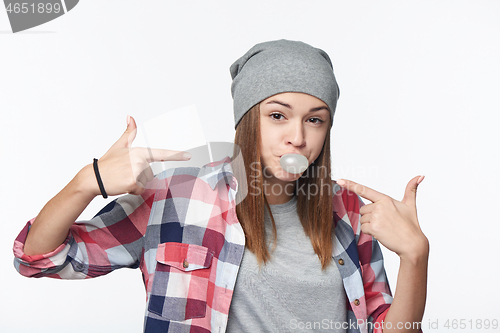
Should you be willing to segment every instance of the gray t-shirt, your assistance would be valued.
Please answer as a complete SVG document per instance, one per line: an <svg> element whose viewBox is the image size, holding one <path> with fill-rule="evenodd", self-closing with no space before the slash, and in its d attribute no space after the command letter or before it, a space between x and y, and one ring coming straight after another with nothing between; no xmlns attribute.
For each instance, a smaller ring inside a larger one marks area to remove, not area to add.
<svg viewBox="0 0 500 333"><path fill-rule="evenodd" d="M297 200L295 196L288 203L270 206L277 227L277 246L270 261L259 270L255 255L246 249L240 267L229 312L228 323L226 332L315 332L319 331L343 333L342 325L346 320L346 297L339 271L333 261L325 270L321 270L321 264L318 257L314 252L310 239L305 234L297 213ZM268 238L272 240L272 227L270 218L266 211L265 221Z"/></svg>

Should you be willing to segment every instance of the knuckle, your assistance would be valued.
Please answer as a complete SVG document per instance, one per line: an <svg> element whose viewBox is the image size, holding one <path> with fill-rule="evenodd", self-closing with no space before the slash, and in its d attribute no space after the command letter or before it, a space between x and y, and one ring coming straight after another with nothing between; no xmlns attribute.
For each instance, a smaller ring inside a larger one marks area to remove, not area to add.
<svg viewBox="0 0 500 333"><path fill-rule="evenodd" d="M383 212L384 208L382 205L376 205L372 213L374 216L378 216Z"/></svg>
<svg viewBox="0 0 500 333"><path fill-rule="evenodd" d="M370 231L370 229L367 224L362 224L361 227L361 232L363 232L363 233L368 235L372 235Z"/></svg>
<svg viewBox="0 0 500 333"><path fill-rule="evenodd" d="M380 224L375 221L373 221L370 223L370 227L371 235L376 234L380 232Z"/></svg>
<svg viewBox="0 0 500 333"><path fill-rule="evenodd" d="M380 200L380 201L385 204L390 204L392 203L392 199L389 197L385 197Z"/></svg>

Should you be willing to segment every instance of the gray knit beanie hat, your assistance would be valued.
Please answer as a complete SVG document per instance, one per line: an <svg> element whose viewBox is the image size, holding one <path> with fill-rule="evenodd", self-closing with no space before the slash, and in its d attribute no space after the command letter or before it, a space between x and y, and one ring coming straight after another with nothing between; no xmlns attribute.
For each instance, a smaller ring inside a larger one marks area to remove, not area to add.
<svg viewBox="0 0 500 333"><path fill-rule="evenodd" d="M331 114L331 125L333 121L333 117L340 92L333 71L333 67L330 59L326 52L299 41L277 40L257 44L230 66L230 72L233 80L231 88L234 108L235 128L241 119L252 107L268 97L285 92L299 92L308 94L320 99L329 107Z"/></svg>

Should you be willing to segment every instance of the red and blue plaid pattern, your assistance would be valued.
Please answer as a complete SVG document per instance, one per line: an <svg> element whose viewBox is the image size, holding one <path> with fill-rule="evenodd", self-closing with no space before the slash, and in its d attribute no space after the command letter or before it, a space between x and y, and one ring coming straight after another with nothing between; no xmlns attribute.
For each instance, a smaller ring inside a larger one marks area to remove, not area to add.
<svg viewBox="0 0 500 333"><path fill-rule="evenodd" d="M382 333L381 324L392 302L392 296L385 271L381 249L377 241L372 237L361 232L359 209L364 205L363 201L354 193L348 191L335 184L334 189L334 207L335 237L333 253L333 257L342 277L348 301L347 323L357 325L348 325L347 333L364 332Z"/></svg>
<svg viewBox="0 0 500 333"><path fill-rule="evenodd" d="M122 267L141 268L147 292L147 308L144 326L145 333L168 332L224 332L233 291L244 248L244 233L237 219L234 200L238 185L231 172L229 159L200 168L180 168L167 170L156 177L149 188L140 196L126 195L114 200L89 221L77 222L72 226L65 243L49 254L34 256L28 256L23 253L23 245L33 220L29 221L14 243L15 267L23 276L69 279L83 279L103 275ZM335 238L333 258L342 276L348 300L348 321L357 323L348 327L347 332L371 332L374 323L383 320L392 300L378 243L360 231L359 212L362 201L354 194L335 186L334 205Z"/></svg>

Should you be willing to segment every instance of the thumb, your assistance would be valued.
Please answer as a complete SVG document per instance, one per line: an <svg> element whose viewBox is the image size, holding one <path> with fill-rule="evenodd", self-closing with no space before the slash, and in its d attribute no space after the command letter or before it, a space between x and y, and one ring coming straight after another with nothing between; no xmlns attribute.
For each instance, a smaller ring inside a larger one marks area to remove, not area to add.
<svg viewBox="0 0 500 333"><path fill-rule="evenodd" d="M127 115L127 126L126 130L114 145L114 146L122 148L126 148L130 147L136 136L137 130L137 126L135 121L133 117Z"/></svg>
<svg viewBox="0 0 500 333"><path fill-rule="evenodd" d="M417 176L410 180L406 187L404 196L401 202L407 205L411 205L416 207L416 194L418 185L422 182L425 176L421 175L423 176Z"/></svg>

